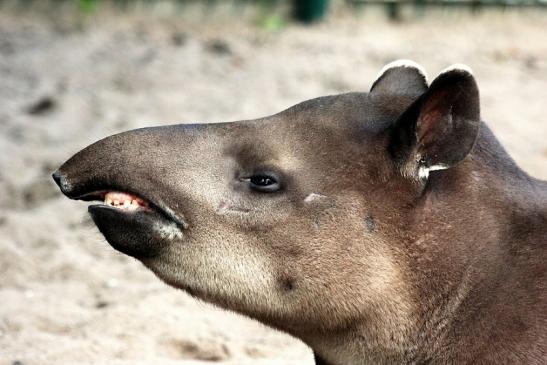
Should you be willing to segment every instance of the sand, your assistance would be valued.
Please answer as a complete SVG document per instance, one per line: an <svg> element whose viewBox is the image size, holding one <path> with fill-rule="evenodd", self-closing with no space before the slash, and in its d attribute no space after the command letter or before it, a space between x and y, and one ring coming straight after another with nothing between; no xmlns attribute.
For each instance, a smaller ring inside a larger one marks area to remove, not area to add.
<svg viewBox="0 0 547 365"><path fill-rule="evenodd" d="M197 10L175 16L140 11L114 16L104 11L89 17L3 9L0 13L0 364L200 364L214 362L225 364L312 364L311 352L301 342L238 315L201 303L180 291L168 287L136 261L112 250L89 221L84 203L63 199L49 178L51 172L76 151L101 137L130 128L178 122L209 122L247 119L268 115L308 98L352 90L367 90L382 65L397 58L411 58L423 64L433 76L451 63L462 62L473 67L481 89L483 116L518 163L534 177L547 178L547 15L526 13L487 14L475 17L434 12L422 19L393 25L369 14L353 15L342 11L322 25L310 27L292 25L273 31L258 27L251 16L240 17L229 11L210 19Z"/></svg>

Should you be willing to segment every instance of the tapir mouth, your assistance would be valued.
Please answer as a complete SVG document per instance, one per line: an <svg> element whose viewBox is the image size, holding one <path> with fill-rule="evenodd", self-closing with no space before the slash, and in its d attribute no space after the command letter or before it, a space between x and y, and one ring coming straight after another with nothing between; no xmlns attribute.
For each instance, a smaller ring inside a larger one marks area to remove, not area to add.
<svg viewBox="0 0 547 365"><path fill-rule="evenodd" d="M89 206L88 210L96 226L113 248L128 255L141 259L154 256L174 239L180 239L183 235L183 230L187 229L188 225L184 218L175 212L158 197L150 198L118 186L105 185L96 179L88 180L70 175L70 178L58 171L52 176L65 195L71 199L94 202L99 202Z"/></svg>
<svg viewBox="0 0 547 365"><path fill-rule="evenodd" d="M147 200L135 194L126 192L105 190L85 194L70 198L72 199L85 201L98 202L97 206L110 207L125 213L130 213L142 210L156 210L161 211L161 209L155 207Z"/></svg>
<svg viewBox="0 0 547 365"><path fill-rule="evenodd" d="M148 257L153 257L174 238L182 238L182 230L187 227L186 222L175 214L167 207L151 201L132 193L116 191L102 191L81 196L79 200L100 200L99 204L89 205L88 210L95 224L113 248L128 255L141 259Z"/></svg>
<svg viewBox="0 0 547 365"><path fill-rule="evenodd" d="M135 193L124 191L120 191L117 189L103 189L81 194L75 196L70 196L67 192L63 191L70 198L75 200L90 201L96 201L101 203L89 206L90 210L97 208L111 209L120 213L129 215L140 212L146 212L151 214L155 213L165 219L174 223L181 229L187 229L188 225L184 218L172 211L168 206L161 202L154 202L150 199Z"/></svg>

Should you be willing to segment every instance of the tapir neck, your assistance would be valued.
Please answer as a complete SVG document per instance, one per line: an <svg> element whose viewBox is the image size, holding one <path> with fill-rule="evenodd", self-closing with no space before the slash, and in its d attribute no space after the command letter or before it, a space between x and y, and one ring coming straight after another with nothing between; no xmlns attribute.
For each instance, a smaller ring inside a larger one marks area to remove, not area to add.
<svg viewBox="0 0 547 365"><path fill-rule="evenodd" d="M547 238L547 183L531 178L514 163L485 125L472 155L453 170L433 173L409 220L400 225L412 227L407 244L415 250L410 256L407 280L415 286L415 316L410 327L386 328L395 323L383 322L384 332L404 332L397 341L374 344L374 332L366 322L344 332L328 334L321 338L302 338L316 350L317 365L402 364L426 363L431 364L492 364L511 363L508 359L521 359L515 363L540 364L547 343L545 337L547 318L544 314L547 298L544 287Z"/></svg>
<svg viewBox="0 0 547 365"><path fill-rule="evenodd" d="M428 265L427 260L419 262L414 268L422 284L419 296L429 299L426 305L421 300L422 317L416 344L417 348L429 348L429 353L417 353L417 359L430 359L430 363L487 364L511 363L507 361L517 354L522 363L533 364L547 344L544 336L547 317L543 315L547 300L544 286L547 239L547 184L532 178L518 168L491 134L485 127L470 158L452 171L433 174L423 200L419 204L415 224L420 228L416 236L431 237L425 244L430 250L426 252L433 265Z"/></svg>

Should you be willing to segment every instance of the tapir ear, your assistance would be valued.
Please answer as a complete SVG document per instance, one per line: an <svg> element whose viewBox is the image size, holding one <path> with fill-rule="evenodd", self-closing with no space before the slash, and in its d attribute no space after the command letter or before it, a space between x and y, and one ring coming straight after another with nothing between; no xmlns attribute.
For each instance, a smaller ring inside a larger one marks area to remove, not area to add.
<svg viewBox="0 0 547 365"><path fill-rule="evenodd" d="M370 90L370 94L407 95L411 97L417 97L424 93L427 89L427 77L425 71L421 65L409 60L399 60L387 64L380 72L376 80L373 84Z"/></svg>
<svg viewBox="0 0 547 365"><path fill-rule="evenodd" d="M466 65L453 65L441 73L432 83L429 89L404 112L394 126L391 137L390 152L401 164L404 174L424 178L428 176L430 171L444 169L453 166L464 159L472 149L478 134L480 123L479 91L471 70Z"/></svg>

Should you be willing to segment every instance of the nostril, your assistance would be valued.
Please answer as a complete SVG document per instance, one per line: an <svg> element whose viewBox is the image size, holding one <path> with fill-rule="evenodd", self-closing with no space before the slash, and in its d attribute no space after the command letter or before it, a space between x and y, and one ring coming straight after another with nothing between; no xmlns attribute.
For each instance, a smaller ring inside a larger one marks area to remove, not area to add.
<svg viewBox="0 0 547 365"><path fill-rule="evenodd" d="M61 190L62 192L66 194L70 189L69 182L68 184L67 180L63 174L58 170L52 174L53 181L54 180Z"/></svg>

